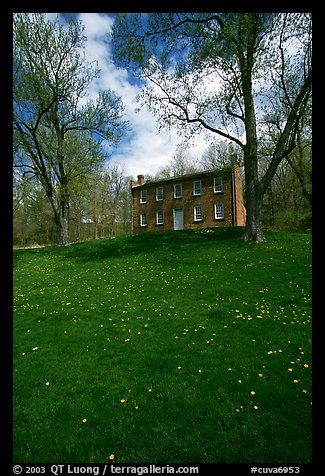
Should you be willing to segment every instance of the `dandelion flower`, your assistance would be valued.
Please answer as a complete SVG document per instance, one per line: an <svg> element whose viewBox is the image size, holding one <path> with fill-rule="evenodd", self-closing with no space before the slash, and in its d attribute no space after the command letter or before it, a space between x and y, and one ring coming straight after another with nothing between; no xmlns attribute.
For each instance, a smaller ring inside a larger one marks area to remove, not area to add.
<svg viewBox="0 0 325 476"><path fill-rule="evenodd" d="M258 406L256 405L255 404L253 408L255 409L253 410L258 410Z"/></svg>
<svg viewBox="0 0 325 476"><path fill-rule="evenodd" d="M114 461L115 457L115 455L114 454L110 454L108 458L110 462L111 461Z"/></svg>
<svg viewBox="0 0 325 476"><path fill-rule="evenodd" d="M291 372L294 370L292 368L288 368L288 371Z"/></svg>
<svg viewBox="0 0 325 476"><path fill-rule="evenodd" d="M127 401L124 399L120 399L120 403L123 404Z"/></svg>
<svg viewBox="0 0 325 476"><path fill-rule="evenodd" d="M305 367L303 368L309 368L309 365L307 364L302 365Z"/></svg>
<svg viewBox="0 0 325 476"><path fill-rule="evenodd" d="M40 348L38 347L34 347L33 346L32 351L36 351Z"/></svg>
<svg viewBox="0 0 325 476"><path fill-rule="evenodd" d="M293 380L294 383L298 383L298 380L296 379Z"/></svg>
<svg viewBox="0 0 325 476"><path fill-rule="evenodd" d="M263 375L264 374L260 373L259 372L258 377L262 378L260 377L263 377Z"/></svg>
<svg viewBox="0 0 325 476"><path fill-rule="evenodd" d="M87 420L85 417L82 421L83 425L84 424L88 421Z"/></svg>
<svg viewBox="0 0 325 476"><path fill-rule="evenodd" d="M50 382L48 380L45 384L45 386L49 386L50 384Z"/></svg>
<svg viewBox="0 0 325 476"><path fill-rule="evenodd" d="M255 395L256 392L255 391L251 391L250 393L252 396Z"/></svg>

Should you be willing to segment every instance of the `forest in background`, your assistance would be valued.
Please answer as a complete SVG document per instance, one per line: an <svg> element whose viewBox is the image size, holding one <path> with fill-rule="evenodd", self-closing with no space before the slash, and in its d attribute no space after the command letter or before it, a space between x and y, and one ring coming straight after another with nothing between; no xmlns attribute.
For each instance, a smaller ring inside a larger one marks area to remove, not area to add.
<svg viewBox="0 0 325 476"><path fill-rule="evenodd" d="M130 183L131 177L127 175L124 164L110 164L94 173L75 181L69 206L69 232L72 242L79 242L94 239L106 238L131 233L131 198ZM264 228L285 231L311 232L312 217L311 196L312 183L311 179L312 171L311 140L296 148L288 160L281 164L264 198L263 217ZM50 207L43 190L35 178L31 179L24 178L16 171L14 178L13 214L14 246L20 247L40 245L51 245L57 243L57 233ZM189 158L187 150L183 148L176 151L168 166L162 168L154 175L145 177L149 180L178 176L203 170L219 169L230 162L234 150L224 141L210 145L196 161ZM245 199L245 182L244 185L244 201Z"/></svg>

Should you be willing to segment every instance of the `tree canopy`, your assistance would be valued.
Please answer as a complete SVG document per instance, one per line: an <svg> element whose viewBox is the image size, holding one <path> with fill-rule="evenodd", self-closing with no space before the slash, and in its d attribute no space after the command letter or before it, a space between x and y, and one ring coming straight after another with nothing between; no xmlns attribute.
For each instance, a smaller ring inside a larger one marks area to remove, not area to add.
<svg viewBox="0 0 325 476"><path fill-rule="evenodd" d="M175 127L188 140L201 130L233 142L237 147L243 158L246 188L247 225L244 238L259 241L264 239L261 222L262 199L279 165L297 147L297 134L310 103L312 80L311 53L311 15L307 13L151 13L145 14L121 14L114 25L112 36L115 61L133 72L146 85L138 100L156 115L160 129ZM268 166L262 175L259 170L259 159L268 157Z"/></svg>
<svg viewBox="0 0 325 476"><path fill-rule="evenodd" d="M123 105L120 97L110 89L101 92L95 100L87 99L88 86L100 73L96 65L87 62L84 52L85 39L82 23L71 18L65 26L58 21L47 21L45 14L14 14L14 85L13 89L14 99L14 165L22 170L25 175L35 176L41 184L51 205L58 234L59 243L63 245L69 243L68 230L69 200L71 182L77 177L87 173L101 164L104 157L103 143L117 143L126 132L127 123L123 118Z"/></svg>

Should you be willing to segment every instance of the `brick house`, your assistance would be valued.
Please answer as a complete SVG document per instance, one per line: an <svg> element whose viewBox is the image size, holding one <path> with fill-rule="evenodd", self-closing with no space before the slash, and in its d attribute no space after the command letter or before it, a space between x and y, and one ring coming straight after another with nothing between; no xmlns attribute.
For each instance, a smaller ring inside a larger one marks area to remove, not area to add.
<svg viewBox="0 0 325 476"><path fill-rule="evenodd" d="M132 205L132 229L134 233L162 230L180 230L185 229L230 226L244 226L246 219L246 210L243 203L242 182L239 166L235 164L234 168L228 167L218 170L204 172L153 181L145 181L144 175L138 175L138 181L131 181Z"/></svg>

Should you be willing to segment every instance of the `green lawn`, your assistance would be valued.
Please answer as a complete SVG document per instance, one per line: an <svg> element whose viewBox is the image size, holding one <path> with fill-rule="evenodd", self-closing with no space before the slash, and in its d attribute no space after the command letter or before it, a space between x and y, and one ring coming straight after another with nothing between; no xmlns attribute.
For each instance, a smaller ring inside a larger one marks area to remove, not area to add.
<svg viewBox="0 0 325 476"><path fill-rule="evenodd" d="M112 453L116 463L202 463L217 462L280 463L284 464L311 462L311 235L268 232L266 241L258 245L237 240L243 230L236 228L211 230L152 233L76 244L63 248L56 247L14 251L14 462L105 462Z"/></svg>

